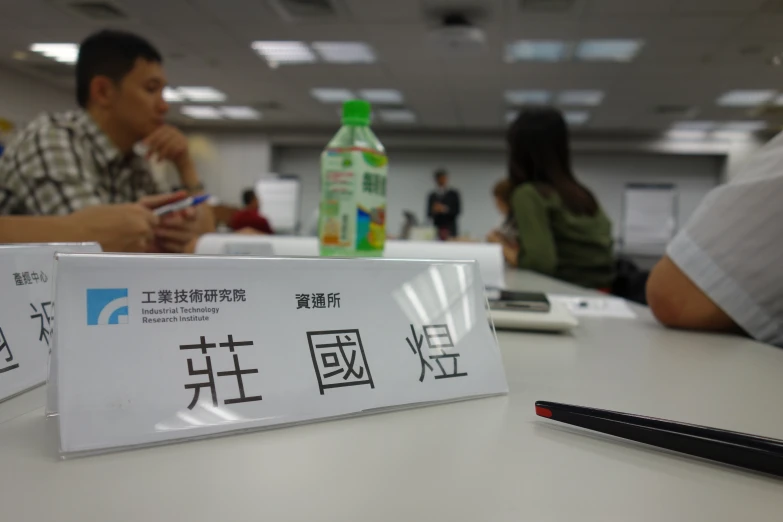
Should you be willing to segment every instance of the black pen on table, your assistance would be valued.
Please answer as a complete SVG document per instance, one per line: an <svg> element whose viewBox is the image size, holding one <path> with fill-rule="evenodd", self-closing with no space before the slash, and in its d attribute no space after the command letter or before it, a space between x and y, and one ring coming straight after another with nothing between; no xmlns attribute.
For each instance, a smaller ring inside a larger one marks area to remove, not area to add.
<svg viewBox="0 0 783 522"><path fill-rule="evenodd" d="M536 401L535 406L536 414L545 418L665 449L726 464L783 477L783 441L748 434L624 413L544 401Z"/></svg>

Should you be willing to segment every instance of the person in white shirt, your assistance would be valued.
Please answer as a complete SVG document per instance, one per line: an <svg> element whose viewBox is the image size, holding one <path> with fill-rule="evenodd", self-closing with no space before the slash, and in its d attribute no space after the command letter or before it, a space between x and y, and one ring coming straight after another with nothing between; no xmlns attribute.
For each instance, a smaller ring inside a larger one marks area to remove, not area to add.
<svg viewBox="0 0 783 522"><path fill-rule="evenodd" d="M667 254L652 271L647 286L648 303L653 313L660 322L669 327L720 332L743 332L760 341L783 347L783 270L781 264L783 245L781 230L783 219L783 134L779 134L742 166L742 173L729 183L716 188L708 194L692 217L667 248Z"/></svg>

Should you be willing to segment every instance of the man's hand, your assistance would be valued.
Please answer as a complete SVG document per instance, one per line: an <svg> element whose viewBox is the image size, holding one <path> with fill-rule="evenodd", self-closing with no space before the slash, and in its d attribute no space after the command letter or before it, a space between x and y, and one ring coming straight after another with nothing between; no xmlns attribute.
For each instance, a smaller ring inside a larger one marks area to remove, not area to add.
<svg viewBox="0 0 783 522"><path fill-rule="evenodd" d="M85 208L63 217L69 230L68 236L76 238L81 241L97 241L105 252L146 252L154 238L154 228L158 223L158 218L145 206L135 203L133 204L99 205Z"/></svg>
<svg viewBox="0 0 783 522"><path fill-rule="evenodd" d="M187 246L202 233L200 224L202 220L201 213L205 211L203 206L193 207L161 216L154 230L154 236L155 240L149 251L154 252L182 253L187 251ZM143 206L153 209L163 205L175 202L187 197L187 192L180 191L175 193L144 197L138 202Z"/></svg>
<svg viewBox="0 0 783 522"><path fill-rule="evenodd" d="M449 207L444 204L438 202L434 202L432 210L434 214L437 214L448 213L449 209Z"/></svg>
<svg viewBox="0 0 783 522"><path fill-rule="evenodd" d="M486 242L491 243L504 243L505 239L501 233L497 230L492 230L486 237Z"/></svg>
<svg viewBox="0 0 783 522"><path fill-rule="evenodd" d="M148 159L155 155L159 160L167 160L172 161L180 172L185 168L191 167L191 160L189 152L187 139L183 133L176 128L170 125L162 125L143 140L143 142L148 148L146 155Z"/></svg>

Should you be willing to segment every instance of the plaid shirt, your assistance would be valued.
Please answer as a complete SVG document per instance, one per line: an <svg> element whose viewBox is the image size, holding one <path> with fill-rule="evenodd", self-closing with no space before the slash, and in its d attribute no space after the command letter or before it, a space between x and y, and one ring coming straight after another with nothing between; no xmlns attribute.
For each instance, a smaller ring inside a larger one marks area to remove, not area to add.
<svg viewBox="0 0 783 522"><path fill-rule="evenodd" d="M159 189L144 158L134 153L123 156L85 111L78 110L59 114L43 114L30 123L9 145L0 159L0 215L64 215L83 208L100 204L136 202L141 196L159 193Z"/></svg>

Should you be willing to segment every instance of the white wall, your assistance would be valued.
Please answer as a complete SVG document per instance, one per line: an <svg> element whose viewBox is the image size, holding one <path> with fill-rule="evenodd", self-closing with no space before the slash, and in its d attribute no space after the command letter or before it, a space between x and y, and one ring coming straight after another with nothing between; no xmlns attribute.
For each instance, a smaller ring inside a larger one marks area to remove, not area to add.
<svg viewBox="0 0 783 522"><path fill-rule="evenodd" d="M463 152L449 151L439 152L399 151L389 150L390 165L388 187L388 229L391 234L397 234L401 228L403 210L413 210L420 219L424 217L425 198L433 186L432 171L439 167L446 167L451 175L451 185L460 190L463 203L463 213L460 220L461 233L481 238L501 220L492 202L491 190L495 182L505 176L506 171L504 154L494 152ZM679 214L681 224L690 216L706 193L719 183L723 161L714 156L579 153L574 158L576 172L581 181L593 190L615 225L615 235L619 233L619 224L622 214L622 196L625 183L675 183L679 189ZM273 166L275 172L300 175L303 187L302 218L305 223L319 201L320 150L311 148L279 147L274 149Z"/></svg>
<svg viewBox="0 0 783 522"><path fill-rule="evenodd" d="M44 111L53 112L71 109L76 106L74 95L66 90L53 87L39 80L30 78L10 69L0 68L0 118L6 119L14 123L17 129L22 128L37 115Z"/></svg>
<svg viewBox="0 0 783 522"><path fill-rule="evenodd" d="M264 134L204 133L189 134L190 147L203 183L208 193L218 198L221 203L230 205L241 206L241 194L243 190L254 187L259 178L271 172L271 149L270 142Z"/></svg>

